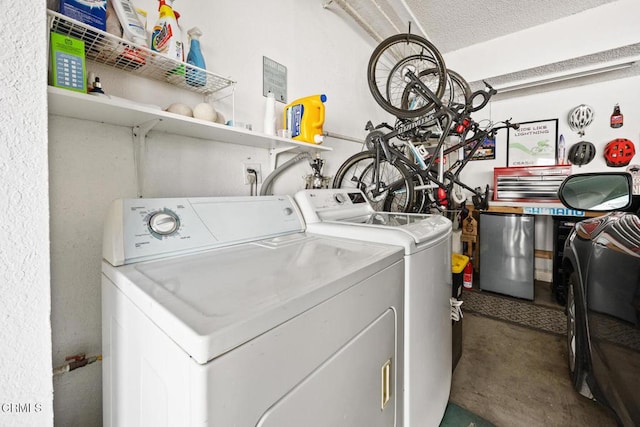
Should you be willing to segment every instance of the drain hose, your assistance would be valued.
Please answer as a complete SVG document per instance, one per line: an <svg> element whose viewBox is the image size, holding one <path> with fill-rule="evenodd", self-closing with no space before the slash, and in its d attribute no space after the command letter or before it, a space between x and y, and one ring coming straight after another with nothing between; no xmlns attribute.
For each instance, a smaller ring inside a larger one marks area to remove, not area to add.
<svg viewBox="0 0 640 427"><path fill-rule="evenodd" d="M312 161L312 156L308 153L300 153L277 168L265 178L260 190L260 195L272 195L272 191L271 187L275 178L279 175L284 171L298 162L305 159Z"/></svg>

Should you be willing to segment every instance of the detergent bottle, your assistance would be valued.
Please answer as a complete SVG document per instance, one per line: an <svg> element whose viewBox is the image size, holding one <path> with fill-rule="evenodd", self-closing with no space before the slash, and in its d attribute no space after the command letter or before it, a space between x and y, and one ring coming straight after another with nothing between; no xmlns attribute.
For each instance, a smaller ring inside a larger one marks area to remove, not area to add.
<svg viewBox="0 0 640 427"><path fill-rule="evenodd" d="M205 61L201 51L199 38L202 34L201 30L197 27L194 27L188 30L188 34L190 38L190 49L187 56L187 63L202 69L206 69ZM200 87L206 85L206 73L198 69L187 67L186 80L189 85L196 87Z"/></svg>
<svg viewBox="0 0 640 427"><path fill-rule="evenodd" d="M130 0L111 0L106 3L111 4L120 22L124 38L145 47L148 45L146 29L140 20L138 14Z"/></svg>
<svg viewBox="0 0 640 427"><path fill-rule="evenodd" d="M157 22L153 29L151 40L151 49L161 53L174 60L180 61L184 61L184 50L182 41L181 32L178 26L177 19L172 7L174 0L159 0L159 17Z"/></svg>
<svg viewBox="0 0 640 427"><path fill-rule="evenodd" d="M323 127L325 116L325 110L324 103L327 99L325 94L319 94L298 99L285 106L284 111L284 127L291 132L291 139L317 144L323 143Z"/></svg>

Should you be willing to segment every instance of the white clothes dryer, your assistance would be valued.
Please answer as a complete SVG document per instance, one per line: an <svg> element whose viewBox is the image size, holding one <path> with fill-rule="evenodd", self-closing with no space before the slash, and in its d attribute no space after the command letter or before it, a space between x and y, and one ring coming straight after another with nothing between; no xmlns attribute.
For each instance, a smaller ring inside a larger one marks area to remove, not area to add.
<svg viewBox="0 0 640 427"><path fill-rule="evenodd" d="M405 426L438 426L444 414L449 398L452 370L451 290L452 286L451 261L451 221L440 215L377 212L371 207L363 193L358 190L332 189L302 190L295 194L295 199L303 213L309 233L344 237L403 246L405 254L405 285L404 298L405 304L403 421Z"/></svg>
<svg viewBox="0 0 640 427"><path fill-rule="evenodd" d="M124 199L112 203L105 225L102 271L103 373L104 426L256 426L267 427L300 426L396 426L399 381L403 376L402 338L403 324L403 268L401 247L307 234L301 214L290 196L165 199Z"/></svg>

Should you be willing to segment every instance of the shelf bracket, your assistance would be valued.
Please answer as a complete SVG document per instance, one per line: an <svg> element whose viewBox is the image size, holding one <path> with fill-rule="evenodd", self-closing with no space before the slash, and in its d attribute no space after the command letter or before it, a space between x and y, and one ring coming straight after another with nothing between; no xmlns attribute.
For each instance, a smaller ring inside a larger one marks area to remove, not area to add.
<svg viewBox="0 0 640 427"><path fill-rule="evenodd" d="M144 179L145 174L144 165L144 161L146 157L146 140L147 134L162 120L157 118L133 127L132 130L132 134L134 146L134 155L135 171L137 186L137 197L139 198L143 197Z"/></svg>
<svg viewBox="0 0 640 427"><path fill-rule="evenodd" d="M227 98L231 97L231 122L235 124L235 81L226 89L229 89L229 93L225 95L217 96L219 97L214 97L213 93L210 93L205 96L205 102L212 104L218 102Z"/></svg>
<svg viewBox="0 0 640 427"><path fill-rule="evenodd" d="M269 151L270 159L270 171L272 172L276 169L277 165L277 159L280 154L293 150L293 149L297 147L292 146L290 147L271 148Z"/></svg>

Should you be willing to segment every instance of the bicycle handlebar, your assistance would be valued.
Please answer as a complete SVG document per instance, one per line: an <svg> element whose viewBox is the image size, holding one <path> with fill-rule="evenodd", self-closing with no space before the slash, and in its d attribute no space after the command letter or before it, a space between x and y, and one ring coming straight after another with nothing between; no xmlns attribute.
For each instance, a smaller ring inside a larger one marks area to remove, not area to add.
<svg viewBox="0 0 640 427"><path fill-rule="evenodd" d="M483 80L486 87L485 89L476 91L472 93L469 102L469 112L475 112L480 110L484 108L487 104L492 96L496 94L497 92L489 83ZM474 101L478 97L482 97L483 99L481 103L477 106L473 107Z"/></svg>
<svg viewBox="0 0 640 427"><path fill-rule="evenodd" d="M511 118L507 120L496 123L498 124L503 123L505 124L501 126L492 126L484 131L489 132L495 132L501 129L508 129L510 128L515 130L519 129L520 125L519 123L512 123L510 122Z"/></svg>

